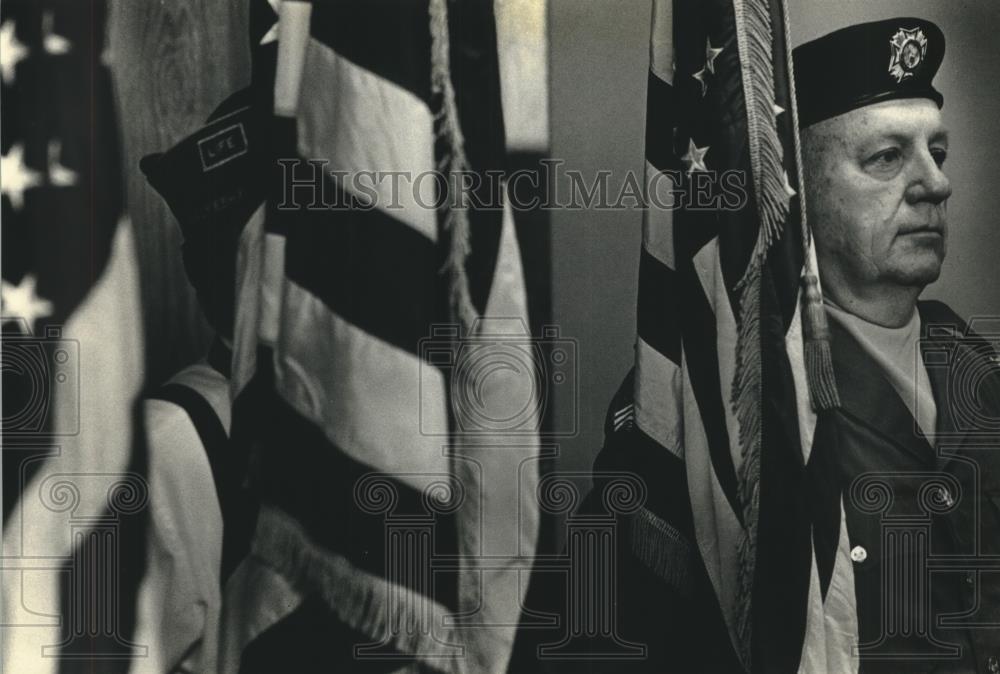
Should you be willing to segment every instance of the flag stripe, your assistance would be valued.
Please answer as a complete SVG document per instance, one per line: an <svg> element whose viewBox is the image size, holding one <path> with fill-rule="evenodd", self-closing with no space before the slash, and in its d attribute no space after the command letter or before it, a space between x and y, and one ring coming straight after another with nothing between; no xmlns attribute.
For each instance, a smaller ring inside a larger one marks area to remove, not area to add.
<svg viewBox="0 0 1000 674"><path fill-rule="evenodd" d="M279 442L283 452L266 451L255 457L252 472L255 489L265 507L279 510L307 533L311 543L335 553L366 573L390 577L400 559L390 558L390 526L393 521L405 525L407 518L420 520L424 525L433 522L433 553L440 558L456 559L459 532L454 509L437 496L446 493L460 496L465 485L457 484L451 470L436 472L432 467L408 473L379 468L356 460L326 439L319 429L275 395L269 403L272 427L259 432L262 446L272 447ZM426 590L434 600L454 610L458 610L457 571L435 571L435 584ZM420 583L417 575L407 581L398 579L394 582ZM294 556L296 551L289 549L284 554Z"/></svg>
<svg viewBox="0 0 1000 674"><path fill-rule="evenodd" d="M393 0L343 0L336 2L315 2L311 31L312 36L355 64L406 90L431 105L430 72L430 38L427 0L413 0L403 3Z"/></svg>
<svg viewBox="0 0 1000 674"><path fill-rule="evenodd" d="M266 341L263 335L266 316L270 325L276 325L278 309L275 305L276 298L268 302L268 293L275 294L279 282L269 277L282 272L267 269L267 238L277 239L283 248L284 237L265 233L266 205L262 205L251 217L245 226L237 246L236 279L236 313L234 321L234 332L232 366L230 381L230 399L236 401L247 386L254 378L257 368L258 349L263 341L273 346L274 334ZM283 265L284 256L282 248L280 255L270 254L273 265ZM277 242L271 242L272 250ZM271 332L276 334L276 326Z"/></svg>
<svg viewBox="0 0 1000 674"><path fill-rule="evenodd" d="M534 372L509 372L501 370L474 383L479 396L478 414L491 419L503 419L512 406L528 408L528 418L517 434L500 431L477 437L459 433L451 448L454 474L469 494L469 503L456 513L463 563L458 582L463 609L476 611L459 627L472 653L470 671L504 671L511 652L527 586L522 578L536 549L540 520L537 508L522 502L523 494L531 494L529 503L534 505L539 473L539 438L534 432L541 423L540 397L548 392L532 390L525 398L517 392L526 375L532 376L545 365L531 360L523 365ZM505 207L503 232L495 268L496 277L484 316L483 336L505 335L523 343L528 334L527 304L519 248L510 204ZM452 395L468 398L469 392L452 387ZM490 625L490 629L479 629L477 622Z"/></svg>
<svg viewBox="0 0 1000 674"><path fill-rule="evenodd" d="M653 0L652 9L650 44L650 68L651 72L668 84L673 85L674 69L673 0Z"/></svg>
<svg viewBox="0 0 1000 674"><path fill-rule="evenodd" d="M674 245L674 211L678 204L674 200L676 181L674 176L660 171L647 160L645 170L647 200L643 221L643 249L671 270L676 268Z"/></svg>
<svg viewBox="0 0 1000 674"><path fill-rule="evenodd" d="M448 411L445 406L445 380L440 370L423 362L411 352L399 349L365 332L327 308L315 297L290 279L285 286L282 326L275 365L276 390L296 410L323 430L329 440L360 462L391 472L448 471L448 459L443 449L448 433ZM314 334L322 334L326 339L316 340Z"/></svg>
<svg viewBox="0 0 1000 674"><path fill-rule="evenodd" d="M732 544L742 535L743 528L738 517L739 510L720 482L707 434L708 424L684 423L685 464L690 502L696 540L719 603L735 652L739 652L736 628L738 559L736 546ZM693 377L685 352L682 360L684 420L699 418L701 411L693 391ZM728 449L723 448L728 459Z"/></svg>
<svg viewBox="0 0 1000 674"><path fill-rule="evenodd" d="M694 258L694 264L703 292L711 307L715 317L717 342L716 347L721 400L730 403L732 395L731 385L736 373L737 326L725 283L722 277L722 267L717 238L705 245ZM739 423L732 404L723 404L722 409L729 438L738 438L740 434ZM731 443L729 448L732 464L738 472L742 460L739 443Z"/></svg>
<svg viewBox="0 0 1000 674"><path fill-rule="evenodd" d="M723 384L719 372L719 355L716 350L718 339L715 316L701 286L701 282L692 263L689 259L681 273L685 290L681 298L681 314L687 318L681 325L683 344L683 357L691 383L688 388L697 402L698 416L701 420L706 438L705 448L710 455L715 477L720 485L729 505L737 513L741 513L738 504L736 474L731 452L726 420L726 408L729 399L722 396Z"/></svg>
<svg viewBox="0 0 1000 674"><path fill-rule="evenodd" d="M646 127L645 132L646 160L659 170L676 169L681 168L674 151L674 131L678 123L678 99L674 87L651 70L647 79Z"/></svg>
<svg viewBox="0 0 1000 674"><path fill-rule="evenodd" d="M329 310L359 329L396 348L417 355L421 339L427 339L434 324L447 322L447 308L444 299L447 280L438 273L444 261L441 250L417 231L378 209L366 210L296 211L295 216L295 236L288 237L284 245L286 277L312 296L322 301ZM339 189L330 181L326 182L330 190Z"/></svg>
<svg viewBox="0 0 1000 674"><path fill-rule="evenodd" d="M429 177L419 178L435 168L432 138L433 122L431 111L425 102L408 91L357 66L320 42L311 40L308 48L303 76L303 88L313 93L302 102L298 120L299 153L307 160L326 160L329 170L348 174L340 183L349 193L373 200L374 207L409 225L433 242L437 240L436 181ZM398 173L401 177L378 180L364 177L363 172ZM384 134L386 128L408 129L407 134ZM364 193L352 185L352 179L363 181Z"/></svg>
<svg viewBox="0 0 1000 674"><path fill-rule="evenodd" d="M675 363L680 363L681 335L680 314L678 305L680 296L679 275L643 248L640 255L637 309L637 329L639 337L648 345Z"/></svg>
<svg viewBox="0 0 1000 674"><path fill-rule="evenodd" d="M276 343L279 332L283 299L282 282L284 274L286 237L269 231L261 238L262 250L261 249L262 261L260 268L260 287L259 298L257 335L253 342L256 348L258 337L262 345L272 346Z"/></svg>
<svg viewBox="0 0 1000 674"><path fill-rule="evenodd" d="M682 459L684 455L684 446L682 438L683 421L680 407L681 383L680 369L676 362L664 356L657 350L647 344L640 335L636 348L636 365L639 376L636 381L635 396L635 415L636 423L643 432L652 438L663 448Z"/></svg>

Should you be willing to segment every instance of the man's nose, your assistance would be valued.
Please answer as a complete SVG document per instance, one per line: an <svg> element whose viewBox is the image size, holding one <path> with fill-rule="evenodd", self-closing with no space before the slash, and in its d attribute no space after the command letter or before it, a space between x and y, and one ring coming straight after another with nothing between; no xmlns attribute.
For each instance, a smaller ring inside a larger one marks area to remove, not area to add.
<svg viewBox="0 0 1000 674"><path fill-rule="evenodd" d="M920 153L914 159L911 178L906 194L907 199L910 203L929 202L936 204L944 203L952 194L951 182L928 150Z"/></svg>

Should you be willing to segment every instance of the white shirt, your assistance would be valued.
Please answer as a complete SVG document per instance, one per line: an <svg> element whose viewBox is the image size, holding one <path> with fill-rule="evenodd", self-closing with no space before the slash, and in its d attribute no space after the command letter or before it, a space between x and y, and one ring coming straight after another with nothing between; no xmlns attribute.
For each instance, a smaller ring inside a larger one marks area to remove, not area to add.
<svg viewBox="0 0 1000 674"><path fill-rule="evenodd" d="M909 323L899 328L888 328L866 321L827 302L827 313L855 338L863 349L879 364L890 383L897 392L915 419L919 428L914 431L924 435L933 446L936 426L936 407L928 375L920 350L921 324L919 314L915 309Z"/></svg>
<svg viewBox="0 0 1000 674"><path fill-rule="evenodd" d="M133 660L129 674L215 671L221 598L220 583L223 523L210 465L200 438L187 412L173 403L154 399L143 402L149 453L149 493L150 523L147 535L147 568L139 589L135 642L148 648L147 655ZM171 381L189 386L199 392L211 405L228 434L230 421L229 380L206 364L196 364L181 371Z"/></svg>

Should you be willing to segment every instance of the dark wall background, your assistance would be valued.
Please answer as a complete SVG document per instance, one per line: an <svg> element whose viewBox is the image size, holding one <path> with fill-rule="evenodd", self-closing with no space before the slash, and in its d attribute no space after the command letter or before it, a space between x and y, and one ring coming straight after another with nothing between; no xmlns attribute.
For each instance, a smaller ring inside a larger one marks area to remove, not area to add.
<svg viewBox="0 0 1000 674"><path fill-rule="evenodd" d="M996 37L1000 29L1000 2L993 0L940 1L930 0L788 0L794 45L850 24L880 18L913 15L930 19L941 25L948 42L946 58L936 81L945 97L944 115L952 133L948 170L955 190L950 205L951 236L948 257L941 280L925 292L925 297L941 298L966 317L985 314L1000 315L1000 226L1000 163L994 159L1000 138L1000 54ZM627 170L643 171L643 134L650 0L550 0L552 153L570 166L590 174L604 168L614 171L613 190ZM552 213L553 313L564 334L579 340L579 435L562 443L561 470L587 471L603 439L602 426L608 402L631 364L635 327L635 295L642 215L637 211L559 211ZM567 397L555 400L556 423L565 423L575 402Z"/></svg>

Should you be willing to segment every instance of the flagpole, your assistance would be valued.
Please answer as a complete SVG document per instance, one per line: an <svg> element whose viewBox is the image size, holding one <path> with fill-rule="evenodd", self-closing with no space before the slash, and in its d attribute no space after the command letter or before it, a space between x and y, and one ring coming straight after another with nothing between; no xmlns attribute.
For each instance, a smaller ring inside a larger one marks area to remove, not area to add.
<svg viewBox="0 0 1000 674"><path fill-rule="evenodd" d="M807 216L806 200L795 83L794 67L786 0L779 0L785 37L789 87L790 111L792 123L792 135L798 183L798 191L804 252L802 279L802 326L806 371L810 396L814 409L818 411L840 407L840 403L832 363L831 338L824 305L818 263Z"/></svg>
<svg viewBox="0 0 1000 674"><path fill-rule="evenodd" d="M274 112L278 117L295 118L298 109L303 71L309 37L312 3L301 0L283 0L279 8L278 51L277 66L274 89Z"/></svg>

